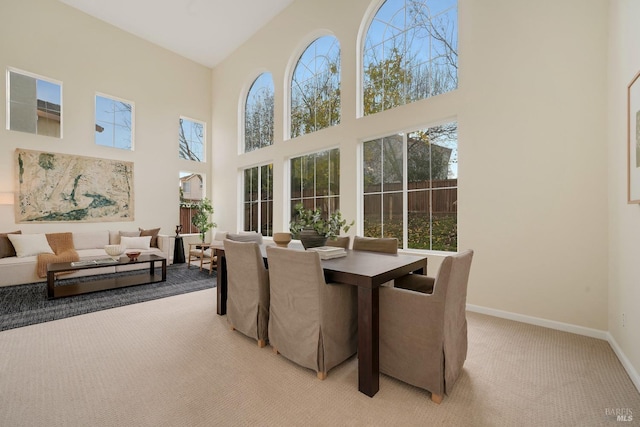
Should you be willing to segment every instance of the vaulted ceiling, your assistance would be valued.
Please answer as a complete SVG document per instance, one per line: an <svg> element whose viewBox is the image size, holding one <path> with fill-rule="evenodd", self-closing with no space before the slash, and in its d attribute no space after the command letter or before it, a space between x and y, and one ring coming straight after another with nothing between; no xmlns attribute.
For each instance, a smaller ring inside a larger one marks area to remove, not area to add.
<svg viewBox="0 0 640 427"><path fill-rule="evenodd" d="M119 28L206 66L213 67L220 62L246 41L258 30L290 4L294 0L166 0L162 1L152 0L58 0Z"/></svg>

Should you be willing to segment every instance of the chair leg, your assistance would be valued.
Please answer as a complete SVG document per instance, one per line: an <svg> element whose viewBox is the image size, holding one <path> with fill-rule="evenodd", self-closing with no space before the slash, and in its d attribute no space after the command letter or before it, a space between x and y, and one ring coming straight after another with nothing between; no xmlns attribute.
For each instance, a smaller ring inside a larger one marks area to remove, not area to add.
<svg viewBox="0 0 640 427"><path fill-rule="evenodd" d="M259 349L260 348L264 348L266 345L266 341L263 339L259 339L257 340L258 344Z"/></svg>
<svg viewBox="0 0 640 427"><path fill-rule="evenodd" d="M317 372L317 378L321 380L325 380L327 376L327 373L325 372Z"/></svg>
<svg viewBox="0 0 640 427"><path fill-rule="evenodd" d="M230 329L231 331L235 331L235 329L233 325L230 325Z"/></svg>
<svg viewBox="0 0 640 427"><path fill-rule="evenodd" d="M278 355L279 353L276 347L273 347L273 350L274 354Z"/></svg>
<svg viewBox="0 0 640 427"><path fill-rule="evenodd" d="M442 395L438 395L434 393L432 393L431 398L432 401L437 404L441 404L442 400L443 400L443 396Z"/></svg>

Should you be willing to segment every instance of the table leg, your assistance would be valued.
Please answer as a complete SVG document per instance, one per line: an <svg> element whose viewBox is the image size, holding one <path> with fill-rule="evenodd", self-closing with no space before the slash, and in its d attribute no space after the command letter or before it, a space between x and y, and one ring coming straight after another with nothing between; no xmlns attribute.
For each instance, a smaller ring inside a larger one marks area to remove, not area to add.
<svg viewBox="0 0 640 427"><path fill-rule="evenodd" d="M372 398L379 390L379 291L378 287L370 288L360 286L358 288L358 373L359 391Z"/></svg>
<svg viewBox="0 0 640 427"><path fill-rule="evenodd" d="M216 250L218 258L217 267L217 282L216 286L217 292L217 315L226 315L227 291L227 276L226 259L223 251L218 251Z"/></svg>
<svg viewBox="0 0 640 427"><path fill-rule="evenodd" d="M167 269L167 261L168 260L164 259L161 261L162 277L162 281L166 281Z"/></svg>
<svg viewBox="0 0 640 427"><path fill-rule="evenodd" d="M54 298L55 275L54 272L47 271L47 288L48 298L50 299Z"/></svg>

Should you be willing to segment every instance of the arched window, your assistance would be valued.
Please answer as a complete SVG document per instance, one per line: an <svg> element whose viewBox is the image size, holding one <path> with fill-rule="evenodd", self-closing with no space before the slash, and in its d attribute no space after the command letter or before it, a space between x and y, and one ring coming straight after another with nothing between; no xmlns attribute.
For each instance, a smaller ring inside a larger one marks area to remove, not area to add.
<svg viewBox="0 0 640 427"><path fill-rule="evenodd" d="M367 31L363 53L363 115L372 114L429 97L451 91L457 88L458 41L457 0L386 0L378 10Z"/></svg>
<svg viewBox="0 0 640 427"><path fill-rule="evenodd" d="M245 108L245 152L249 152L273 144L274 115L274 87L272 75L269 73L262 73L253 83L248 93Z"/></svg>
<svg viewBox="0 0 640 427"><path fill-rule="evenodd" d="M323 36L311 43L300 57L293 73L291 85L291 138L309 133L338 124L340 120L340 48L338 40L332 36Z"/></svg>

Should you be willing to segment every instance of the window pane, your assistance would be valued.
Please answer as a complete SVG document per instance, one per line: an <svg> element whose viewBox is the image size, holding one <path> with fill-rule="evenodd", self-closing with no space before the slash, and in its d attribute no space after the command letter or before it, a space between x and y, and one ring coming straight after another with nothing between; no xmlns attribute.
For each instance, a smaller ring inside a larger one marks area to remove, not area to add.
<svg viewBox="0 0 640 427"><path fill-rule="evenodd" d="M187 160L202 162L205 161L204 145L205 137L205 124L202 122L182 117L180 117L179 122L178 138L179 146L179 158Z"/></svg>
<svg viewBox="0 0 640 427"><path fill-rule="evenodd" d="M388 137L383 139L383 191L396 191L402 189L403 173L403 141L401 135L394 135L396 136Z"/></svg>
<svg viewBox="0 0 640 427"><path fill-rule="evenodd" d="M302 196L302 157L292 158L290 162L291 190L291 201L293 206L301 200Z"/></svg>
<svg viewBox="0 0 640 427"><path fill-rule="evenodd" d="M133 104L127 101L120 100L103 95L96 95L95 102L95 144L100 145L129 150L133 150Z"/></svg>
<svg viewBox="0 0 640 427"><path fill-rule="evenodd" d="M274 107L274 87L272 77L270 73L263 73L253 83L248 93L245 108L245 152L249 152L259 148L271 145L273 141Z"/></svg>
<svg viewBox="0 0 640 427"><path fill-rule="evenodd" d="M363 143L363 166L364 188L365 194L375 192L381 191L382 169L382 139L370 141Z"/></svg>
<svg viewBox="0 0 640 427"><path fill-rule="evenodd" d="M311 198L315 197L316 193L315 178L315 171L316 173L315 165L316 155L311 155L309 156L304 156L302 159L302 183L303 181L302 194L303 198Z"/></svg>
<svg viewBox="0 0 640 427"><path fill-rule="evenodd" d="M336 38L332 36L324 36L317 39L307 47L299 59L293 73L291 85L291 138L309 133L338 124L340 120L340 47Z"/></svg>
<svg viewBox="0 0 640 427"><path fill-rule="evenodd" d="M7 101L9 112L7 129L61 138L62 104L62 90L61 85L44 79L22 74L11 70L9 74L9 90L7 94Z"/></svg>
<svg viewBox="0 0 640 427"><path fill-rule="evenodd" d="M403 240L403 194L400 192L396 193L385 193L383 196L383 204L382 219L383 223L382 230L382 237L396 237L401 243Z"/></svg>
<svg viewBox="0 0 640 427"><path fill-rule="evenodd" d="M382 237L382 196L379 194L373 194L369 195L364 195L364 236L371 237Z"/></svg>
<svg viewBox="0 0 640 427"><path fill-rule="evenodd" d="M316 191L315 191L318 196L325 196L329 195L329 152L321 152L316 157L316 161L315 165L316 169Z"/></svg>

